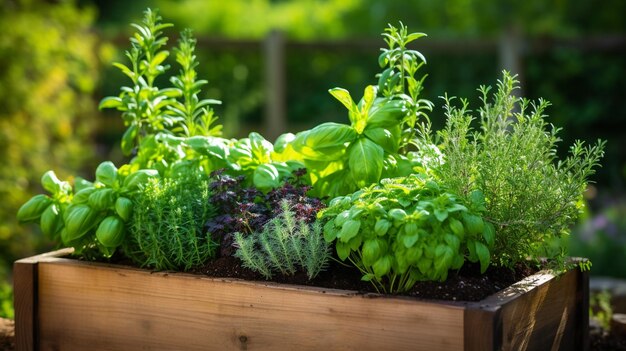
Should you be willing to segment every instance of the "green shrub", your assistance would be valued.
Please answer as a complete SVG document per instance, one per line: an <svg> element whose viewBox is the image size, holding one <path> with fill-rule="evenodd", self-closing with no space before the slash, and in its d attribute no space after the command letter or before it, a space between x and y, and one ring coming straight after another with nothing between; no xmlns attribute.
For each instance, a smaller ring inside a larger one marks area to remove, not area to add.
<svg viewBox="0 0 626 351"><path fill-rule="evenodd" d="M480 262L482 272L486 270L490 261L490 251L494 238L494 227L479 216L485 207L483 193L474 190L465 203L448 192L432 179L423 175L414 174L404 178L383 179L380 183L360 190L350 195L334 198L326 209L321 212L321 220L325 221L324 237L328 242L335 241L337 253L341 260L348 260L364 274L363 280L371 281L378 291L388 293L408 291L418 280L446 280L449 269L460 269L467 258L473 262Z"/></svg>
<svg viewBox="0 0 626 351"><path fill-rule="evenodd" d="M478 127L474 130L471 125L474 119L466 101L462 99L460 107L453 106L451 98L446 98L447 125L438 135L445 162L438 170L440 178L450 191L467 200L476 188L484 192L486 200L485 218L496 227L496 235L492 258L500 265L512 267L516 262L524 262L530 257L548 257L562 263L565 252L551 248L550 243L567 233L579 214L583 205L582 196L588 181L603 155L604 142L600 141L594 146L586 146L580 141L571 146L569 157L563 160L557 159L558 129L546 123L544 112L550 104L544 100L533 102L517 97L513 92L518 88L515 79L505 71L490 102L489 97L490 87L480 87L483 105L479 110Z"/></svg>
<svg viewBox="0 0 626 351"><path fill-rule="evenodd" d="M9 265L13 260L47 249L50 245L33 227L19 226L15 218L18 208L32 196L41 190L40 177L47 170L54 167L62 177L82 169L89 159L93 159L93 141L92 134L97 112L92 97L98 76L99 59L98 39L91 29L94 13L90 8L79 9L73 1L52 2L18 0L14 1L0 0L0 30L3 34L0 39L0 110L0 191L0 265Z"/></svg>
<svg viewBox="0 0 626 351"><path fill-rule="evenodd" d="M301 270L305 272L310 280L316 277L327 265L330 258L329 244L326 244L322 236L322 230L318 223L309 224L302 220L297 219L289 206L289 202L285 200L281 202L282 212L268 222L260 233L255 233L245 236L241 233L235 233L234 239L238 247L235 256L242 261L244 266L260 273L267 279L271 279L272 275L276 272L286 276L292 275Z"/></svg>
<svg viewBox="0 0 626 351"><path fill-rule="evenodd" d="M203 263L214 256L217 246L203 231L203 227L214 211L209 201L210 193L208 179L201 174L181 175L177 178L150 179L145 186L134 198L133 212L129 224L129 235L124 244L124 253L140 266L154 268L158 270L175 270L182 269L187 270Z"/></svg>

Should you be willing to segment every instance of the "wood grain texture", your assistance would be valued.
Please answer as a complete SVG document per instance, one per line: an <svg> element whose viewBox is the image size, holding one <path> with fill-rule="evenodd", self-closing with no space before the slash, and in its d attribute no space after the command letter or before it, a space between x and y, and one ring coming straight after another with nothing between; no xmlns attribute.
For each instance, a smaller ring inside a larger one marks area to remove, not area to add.
<svg viewBox="0 0 626 351"><path fill-rule="evenodd" d="M363 295L348 291L213 278L179 273L153 273L135 268L58 258L59 252L17 261L15 268L20 277L16 283L16 312L23 316L15 322L24 332L20 350L346 350L586 350L588 341L588 274L575 270L558 277L543 271L477 303L423 301L407 298Z"/></svg>
<svg viewBox="0 0 626 351"><path fill-rule="evenodd" d="M14 299L15 321L16 351L32 351L38 349L38 297L37 293L38 281L38 263L42 261L53 260L56 258L65 256L72 253L73 249L63 249L23 259L16 261L13 266L13 277Z"/></svg>
<svg viewBox="0 0 626 351"><path fill-rule="evenodd" d="M588 280L588 273L572 270L558 277L546 272L541 272L525 279L502 291L480 302L468 304L465 319L466 328L465 337L466 350L516 350L524 351L531 350L588 350ZM585 295L587 299L587 305L585 305Z"/></svg>
<svg viewBox="0 0 626 351"><path fill-rule="evenodd" d="M576 288L578 284L579 273L576 269L558 277L552 277L548 274L532 277L538 281L527 281L528 288L521 283L516 284L524 293L511 300L504 300L500 308L502 333L501 350L553 350L580 350L582 345L578 344L575 337L577 310ZM545 279L549 280L549 284L535 284Z"/></svg>
<svg viewBox="0 0 626 351"><path fill-rule="evenodd" d="M181 274L150 273L146 271L61 260L39 263L39 296L40 344L42 350L84 350L87 344L90 350L368 350L463 350L463 308L459 305L430 303L401 298L370 297L341 291L294 287L210 278Z"/></svg>

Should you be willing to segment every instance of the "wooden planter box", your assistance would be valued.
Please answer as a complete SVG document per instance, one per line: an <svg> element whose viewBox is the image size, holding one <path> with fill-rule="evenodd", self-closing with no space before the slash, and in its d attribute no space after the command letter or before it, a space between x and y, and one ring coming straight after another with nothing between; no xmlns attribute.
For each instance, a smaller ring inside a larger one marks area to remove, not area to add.
<svg viewBox="0 0 626 351"><path fill-rule="evenodd" d="M384 296L347 291L205 277L180 273L155 273L141 269L66 259L67 249L17 261L14 266L15 307L17 350L371 350L584 350L588 348L588 274L575 269L557 278L546 272L541 272L479 302L443 302Z"/></svg>

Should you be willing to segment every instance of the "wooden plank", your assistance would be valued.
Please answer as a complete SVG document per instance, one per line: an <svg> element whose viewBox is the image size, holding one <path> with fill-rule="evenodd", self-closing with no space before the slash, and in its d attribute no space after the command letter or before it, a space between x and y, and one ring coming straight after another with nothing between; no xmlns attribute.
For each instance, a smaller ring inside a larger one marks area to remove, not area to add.
<svg viewBox="0 0 626 351"><path fill-rule="evenodd" d="M549 284L545 283L533 286L530 290L512 300L505 302L501 308L503 337L502 344L502 350L573 350L582 349L582 345L578 344L575 335L578 315L577 308L577 297L575 293L578 282L577 270L573 270L561 276L549 279Z"/></svg>
<svg viewBox="0 0 626 351"><path fill-rule="evenodd" d="M546 271L539 272L480 302L468 304L465 319L466 330L465 335L466 350L588 350L588 272L582 273L578 270L573 270L557 277Z"/></svg>
<svg viewBox="0 0 626 351"><path fill-rule="evenodd" d="M463 350L463 306L422 302L409 299L367 296L335 290L313 289L178 274L152 273L140 270L106 267L102 265L78 263L70 260L59 260L55 262L39 263L40 343L42 350L79 350L88 345L90 350L150 349L225 350L327 350L335 349L358 350Z"/></svg>
<svg viewBox="0 0 626 351"><path fill-rule="evenodd" d="M28 262L16 261L13 266L13 286L15 293L14 297L16 348L17 351L34 351L36 346L36 326L37 304L36 298L37 280L37 262Z"/></svg>
<svg viewBox="0 0 626 351"><path fill-rule="evenodd" d="M15 322L16 350L21 351L30 351L38 349L37 336L37 266L40 261L53 259L57 257L65 256L72 253L73 249L63 249L23 259L16 261L13 266L13 282L15 294L14 297Z"/></svg>
<svg viewBox="0 0 626 351"><path fill-rule="evenodd" d="M497 322L500 320L499 306L493 307L486 306L485 308L475 308L469 307L465 310L464 323L466 327L464 331L464 342L466 351L492 351L499 350L498 346L502 337L501 324Z"/></svg>
<svg viewBox="0 0 626 351"><path fill-rule="evenodd" d="M585 351L589 350L590 346L589 333L589 319L590 287L589 280L590 278L589 271L581 271L577 268L576 272L577 278L577 289L575 306L577 306L577 313L575 319L578 323L578 324L574 326L576 332L575 341L577 345L582 345L582 350Z"/></svg>

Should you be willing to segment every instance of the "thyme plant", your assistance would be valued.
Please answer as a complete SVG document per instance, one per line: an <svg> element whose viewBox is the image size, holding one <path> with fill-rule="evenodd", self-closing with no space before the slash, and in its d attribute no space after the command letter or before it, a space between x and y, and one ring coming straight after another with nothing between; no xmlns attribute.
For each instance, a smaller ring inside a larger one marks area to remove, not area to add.
<svg viewBox="0 0 626 351"><path fill-rule="evenodd" d="M549 104L546 100L531 101L514 95L514 90L518 88L518 81L505 71L493 95L490 87L480 86L482 105L477 112L478 118L469 109L467 100L461 99L460 107L453 105L453 99L445 97L447 125L438 135L445 162L438 170L439 175L450 191L462 197L468 198L474 190L479 189L486 195L485 219L496 227L496 235L492 258L497 264L510 267L529 258L546 257L562 263L565 251L551 249L550 244L555 239L567 234L583 208L582 196L590 177L598 166L606 143L600 140L594 145L586 145L578 140L570 148L570 156L560 161L557 156L558 136L559 129L547 123L545 111ZM474 130L472 123L475 119L479 126Z"/></svg>

